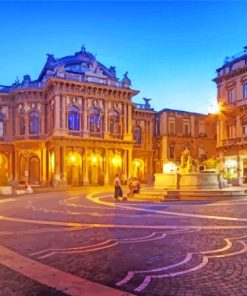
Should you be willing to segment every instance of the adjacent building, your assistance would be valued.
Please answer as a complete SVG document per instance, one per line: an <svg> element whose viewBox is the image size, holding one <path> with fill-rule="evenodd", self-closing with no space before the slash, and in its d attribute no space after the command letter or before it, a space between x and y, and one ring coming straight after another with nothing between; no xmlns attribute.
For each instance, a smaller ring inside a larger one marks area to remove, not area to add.
<svg viewBox="0 0 247 296"><path fill-rule="evenodd" d="M220 172L228 179L232 179L243 180L246 184L247 180L247 47L245 47L242 52L230 57L226 57L223 66L216 70L217 72L217 76L214 80L217 85L217 97L220 108L218 115L217 134L217 150Z"/></svg>
<svg viewBox="0 0 247 296"><path fill-rule="evenodd" d="M136 177L143 182L150 181L155 171L160 171L164 162L178 159L184 147L190 148L194 157L201 160L212 156L215 132L205 125L205 115L181 111L165 109L157 113L152 108L149 103L149 99L144 99L144 104L135 104L132 99L139 92L131 88L131 82L126 71L122 79L117 78L115 67L106 67L83 47L73 55L60 58L55 58L52 54L47 54L47 60L37 79L33 80L26 74L21 82L17 80L12 86L0 86L0 185L27 181L31 184L57 186L66 184L75 186L105 184L111 184L117 172L125 182L130 177Z"/></svg>

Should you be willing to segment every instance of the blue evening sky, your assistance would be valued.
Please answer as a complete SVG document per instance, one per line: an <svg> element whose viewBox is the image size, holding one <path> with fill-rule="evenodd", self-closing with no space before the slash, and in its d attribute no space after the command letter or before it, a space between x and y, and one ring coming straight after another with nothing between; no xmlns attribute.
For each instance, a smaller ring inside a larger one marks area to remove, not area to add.
<svg viewBox="0 0 247 296"><path fill-rule="evenodd" d="M106 66L116 66L117 75L120 79L127 70L132 81L132 88L140 90L140 94L134 98L134 102L142 102L143 97L152 98L151 105L158 111L164 108L171 108L204 113L208 113L208 106L216 99L216 87L212 80L215 76L215 70L222 66L224 58L239 52L247 43L247 19L246 15L247 3L231 1L182 1L178 2L174 1L143 1L112 1L108 2L100 1L87 2L83 1L72 2L60 1L21 1L13 2L0 2L0 85L9 85L13 83L17 75L21 81L24 74L30 74L32 79L37 78L46 60L46 54L51 53L58 57L68 56L79 50L84 43L87 50L97 55L97 59Z"/></svg>

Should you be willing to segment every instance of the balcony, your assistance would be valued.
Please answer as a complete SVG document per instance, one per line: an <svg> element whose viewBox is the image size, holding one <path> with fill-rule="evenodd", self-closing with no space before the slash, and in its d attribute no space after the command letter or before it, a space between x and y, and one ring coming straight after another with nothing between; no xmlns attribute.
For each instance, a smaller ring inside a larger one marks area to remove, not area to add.
<svg viewBox="0 0 247 296"><path fill-rule="evenodd" d="M136 109L147 110L152 111L155 109L151 108L152 107L148 104L142 104L136 103L134 104Z"/></svg>
<svg viewBox="0 0 247 296"><path fill-rule="evenodd" d="M82 132L80 131L73 131L69 130L68 133L68 135L73 136L77 136L78 137L82 136Z"/></svg>
<svg viewBox="0 0 247 296"><path fill-rule="evenodd" d="M235 138L233 139L228 139L222 140L222 145L224 146L228 146L236 144L237 140L236 142L237 139Z"/></svg>

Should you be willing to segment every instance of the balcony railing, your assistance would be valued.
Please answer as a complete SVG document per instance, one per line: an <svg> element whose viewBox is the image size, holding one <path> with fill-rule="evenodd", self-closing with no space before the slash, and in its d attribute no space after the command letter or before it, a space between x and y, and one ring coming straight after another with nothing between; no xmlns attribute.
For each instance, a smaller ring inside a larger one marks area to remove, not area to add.
<svg viewBox="0 0 247 296"><path fill-rule="evenodd" d="M233 139L226 139L222 141L223 146L228 146L236 144L236 139L235 138Z"/></svg>

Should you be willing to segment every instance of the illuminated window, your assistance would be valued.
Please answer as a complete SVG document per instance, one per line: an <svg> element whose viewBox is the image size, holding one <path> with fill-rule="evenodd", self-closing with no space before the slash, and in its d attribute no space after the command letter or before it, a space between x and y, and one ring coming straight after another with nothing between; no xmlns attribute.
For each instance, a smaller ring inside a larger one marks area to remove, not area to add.
<svg viewBox="0 0 247 296"><path fill-rule="evenodd" d="M39 117L38 112L34 111L31 111L29 114L29 133L32 134L39 134Z"/></svg>
<svg viewBox="0 0 247 296"><path fill-rule="evenodd" d="M200 146L199 149L198 153L199 151L199 157L201 157L205 155L205 147L204 146Z"/></svg>
<svg viewBox="0 0 247 296"><path fill-rule="evenodd" d="M135 128L134 126L133 133L133 138L136 144L142 145L141 144L142 140L141 139L141 127L137 126Z"/></svg>
<svg viewBox="0 0 247 296"><path fill-rule="evenodd" d="M2 113L0 113L0 137L3 137L4 135L4 117Z"/></svg>
<svg viewBox="0 0 247 296"><path fill-rule="evenodd" d="M247 120L246 119L242 121L242 135L245 136L247 135Z"/></svg>
<svg viewBox="0 0 247 296"><path fill-rule="evenodd" d="M185 122L183 125L183 135L187 137L188 136L190 135L190 128L189 123Z"/></svg>
<svg viewBox="0 0 247 296"><path fill-rule="evenodd" d="M244 83L243 86L243 98L245 98L246 100L247 96L247 83Z"/></svg>
<svg viewBox="0 0 247 296"><path fill-rule="evenodd" d="M89 128L90 132L100 132L100 110L96 108L93 108L90 113L89 118Z"/></svg>
<svg viewBox="0 0 247 296"><path fill-rule="evenodd" d="M74 130L79 131L80 129L80 125L79 108L76 106L70 106L68 114L68 129L70 130Z"/></svg>

